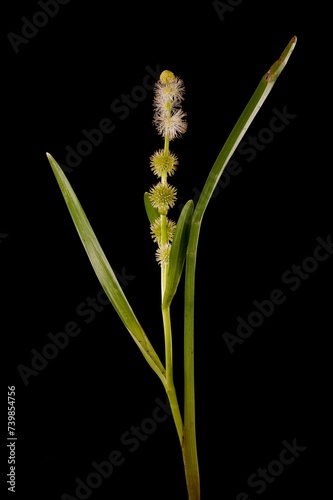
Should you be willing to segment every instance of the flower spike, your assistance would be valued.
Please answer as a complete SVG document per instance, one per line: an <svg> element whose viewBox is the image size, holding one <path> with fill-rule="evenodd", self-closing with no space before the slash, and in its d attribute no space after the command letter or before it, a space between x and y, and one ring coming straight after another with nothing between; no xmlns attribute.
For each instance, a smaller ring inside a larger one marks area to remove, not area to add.
<svg viewBox="0 0 333 500"><path fill-rule="evenodd" d="M185 89L183 81L168 70L164 70L161 74L159 79L154 88L154 113L153 122L158 132L164 139L164 148L156 151L150 158L150 167L152 172L161 180L151 188L148 194L149 201L153 209L157 209L160 216L153 220L150 226L151 236L158 246L156 253L156 259L162 267L162 291L165 287L167 274L168 273L169 255L176 224L167 218L168 211L175 205L177 191L175 187L171 186L167 181L168 177L173 175L178 165L178 159L176 155L169 150L169 142L174 139L180 137L187 129L187 123L184 118L186 114L181 108L181 104L184 98Z"/></svg>

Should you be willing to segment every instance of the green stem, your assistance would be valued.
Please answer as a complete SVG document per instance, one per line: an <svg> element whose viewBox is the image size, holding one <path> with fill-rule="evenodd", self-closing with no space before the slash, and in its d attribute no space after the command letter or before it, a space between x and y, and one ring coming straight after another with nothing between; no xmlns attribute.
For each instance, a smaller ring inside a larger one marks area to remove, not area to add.
<svg viewBox="0 0 333 500"><path fill-rule="evenodd" d="M169 400L170 406L175 424L180 444L182 447L183 435L183 424L179 406L175 389L175 387L173 386L171 387L166 388L166 392Z"/></svg>
<svg viewBox="0 0 333 500"><path fill-rule="evenodd" d="M166 360L165 358L166 370L166 390L169 400L172 413L176 427L178 436L182 446L183 430L183 424L179 406L175 389L173 379L173 358L172 339L171 324L170 315L170 311L169 307L162 307L162 312L164 328L165 338L165 352Z"/></svg>
<svg viewBox="0 0 333 500"><path fill-rule="evenodd" d="M165 347L165 372L166 382L165 387L176 428L180 443L182 446L183 434L183 424L173 379L173 356L172 335L170 311L170 307L163 306L163 300L166 287L169 265L161 265L161 296L163 325L164 329ZM166 214L161 214L161 247L167 243L167 218ZM169 151L169 138L166 134L164 142L164 155L168 155ZM167 184L167 175L165 172L161 177L162 184ZM171 105L169 104L168 114L171 115Z"/></svg>
<svg viewBox="0 0 333 500"><path fill-rule="evenodd" d="M183 433L183 424L179 406L173 380L173 356L172 335L170 311L170 307L166 307L162 305L162 313L164 331L165 345L165 371L166 383L165 387L169 401L177 432L182 447ZM163 305L163 297L165 289L168 269L168 265L164 265L161 270L162 296L162 303ZM162 217L166 220L166 216L160 216Z"/></svg>
<svg viewBox="0 0 333 500"><path fill-rule="evenodd" d="M166 214L160 214L161 224L161 247L167 243L167 237ZM164 265L161 269L161 282L162 300L163 304L163 298L166 285L167 276L168 270L168 265ZM169 151L169 137L166 135L164 139L164 155L167 155ZM167 173L163 173L161 177L161 183L165 185L167 182ZM168 115L171 116L171 106L169 103L168 110Z"/></svg>
<svg viewBox="0 0 333 500"><path fill-rule="evenodd" d="M161 303L163 303L163 299L166 286L166 283L168 271L168 264L164 264L166 265L161 265ZM160 215L161 225L161 246L164 246L167 242L167 236L166 219L166 215L162 214Z"/></svg>
<svg viewBox="0 0 333 500"><path fill-rule="evenodd" d="M162 311L163 323L164 327L165 341L165 356L166 378L167 384L169 387L173 387L173 358L172 337L170 311L169 307L165 308L163 306Z"/></svg>

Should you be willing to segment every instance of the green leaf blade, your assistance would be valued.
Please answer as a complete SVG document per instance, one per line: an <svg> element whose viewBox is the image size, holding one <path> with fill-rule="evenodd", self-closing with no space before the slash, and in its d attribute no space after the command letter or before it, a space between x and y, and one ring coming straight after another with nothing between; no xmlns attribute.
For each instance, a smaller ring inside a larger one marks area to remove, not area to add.
<svg viewBox="0 0 333 500"><path fill-rule="evenodd" d="M149 194L150 193L146 192L144 194L144 203L147 215L150 223L152 223L160 216L159 212L156 208L152 206L149 196Z"/></svg>
<svg viewBox="0 0 333 500"><path fill-rule="evenodd" d="M197 250L201 224L203 216L217 184L229 160L267 97L280 74L285 67L298 39L293 37L279 58L263 77L229 135L216 160L209 174L200 196L193 215L186 260L185 281L185 304L184 327L184 436L183 440L184 446L184 461L187 465L188 470L198 470L196 443L195 402L194 371L194 314L195 292L195 277Z"/></svg>
<svg viewBox="0 0 333 500"><path fill-rule="evenodd" d="M60 188L75 226L97 277L110 301L144 356L150 365L164 383L164 368L158 356L154 350L133 311L103 251L93 230L77 197L61 168L53 157L47 152L47 157Z"/></svg>
<svg viewBox="0 0 333 500"><path fill-rule="evenodd" d="M191 224L192 217L194 209L194 205L192 200L189 200L184 206L177 222L175 233L173 239L170 253L168 274L167 279L166 286L163 298L163 307L169 307L178 287L185 260Z"/></svg>
<svg viewBox="0 0 333 500"><path fill-rule="evenodd" d="M290 41L279 58L262 77L255 91L243 111L229 135L216 160L208 176L200 196L194 212L193 219L200 224L208 204L212 196L222 174L229 161L243 137L249 127L266 99L271 91L278 77L285 67L295 47L298 38L295 35Z"/></svg>

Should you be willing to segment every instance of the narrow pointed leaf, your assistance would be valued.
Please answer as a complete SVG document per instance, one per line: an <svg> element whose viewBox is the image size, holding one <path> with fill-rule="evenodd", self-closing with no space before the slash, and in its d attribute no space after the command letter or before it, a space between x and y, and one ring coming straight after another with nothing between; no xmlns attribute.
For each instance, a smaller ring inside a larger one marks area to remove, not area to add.
<svg viewBox="0 0 333 500"><path fill-rule="evenodd" d="M153 223L160 215L158 211L155 207L153 207L149 198L149 194L150 193L146 192L144 194L144 202L147 215L150 222L151 223Z"/></svg>
<svg viewBox="0 0 333 500"><path fill-rule="evenodd" d="M175 233L173 239L170 253L168 274L167 277L166 287L163 298L163 307L169 307L178 287L185 260L189 236L190 232L191 222L194 206L193 201L189 200L184 206L177 222Z"/></svg>
<svg viewBox="0 0 333 500"><path fill-rule="evenodd" d="M239 144L245 133L257 114L273 87L278 77L286 65L296 44L297 38L293 37L279 58L264 75L260 81L255 91L229 135L214 164L208 176L198 201L193 217L193 221L199 222L202 218L206 208L212 196L225 167Z"/></svg>
<svg viewBox="0 0 333 500"><path fill-rule="evenodd" d="M78 233L92 265L97 276L105 292L113 306L149 364L161 379L164 384L164 368L159 358L153 348L127 300L121 287L103 251L76 195L61 168L52 156L47 153L47 156L64 198Z"/></svg>
<svg viewBox="0 0 333 500"><path fill-rule="evenodd" d="M262 78L257 87L222 148L209 174L193 214L186 261L185 280L185 310L184 333L184 460L190 470L198 470L196 445L195 412L194 367L194 306L195 284L196 257L201 224L204 213L216 186L228 162L271 90L278 77L286 65L298 39L293 37L279 58Z"/></svg>

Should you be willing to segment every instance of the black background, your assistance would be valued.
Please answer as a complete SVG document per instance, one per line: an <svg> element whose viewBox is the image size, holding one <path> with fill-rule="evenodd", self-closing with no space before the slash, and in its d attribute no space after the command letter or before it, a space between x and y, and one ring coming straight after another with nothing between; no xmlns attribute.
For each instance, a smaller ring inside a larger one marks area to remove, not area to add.
<svg viewBox="0 0 333 500"><path fill-rule="evenodd" d="M163 145L152 126L152 90L121 120L121 114L111 110L112 103L142 84L149 67L157 71L169 69L184 79L187 92L184 105L189 125L187 134L171 144L181 163L172 183L178 188L178 204L185 202L201 189L220 148L265 71L275 61L293 35L298 35L298 43L289 63L244 138L253 137L269 125L275 109L297 115L249 162L248 156L234 153L242 172L216 193L205 215L199 245L196 290L196 368L198 444L203 500L235 499L243 491L252 499L299 498L310 493L317 499L324 491L325 468L326 362L324 356L330 342L332 293L329 287L333 258L324 262L293 291L281 278L284 273L313 255L318 236L325 240L332 234L331 216L330 160L318 157L320 120L323 72L316 55L322 40L316 34L325 15L303 2L270 2L245 0L221 17L212 2L125 2L121 5L101 1L83 2L72 0L16 52L6 34L21 34L24 16L30 20L41 9L37 2L12 2L7 8L3 30L2 150L0 224L1 317L4 414L7 386L16 385L17 430L16 455L16 498L60 499L64 492L75 497L76 477L84 481L93 470L91 463L105 461L112 450L120 450L126 460L88 498L186 499L186 491L180 450L171 416L132 452L120 442L122 434L152 416L158 398L165 400L163 387L144 360L110 305L95 313L90 324L76 309L90 297L95 299L101 289L80 242L46 158L46 150L65 165L67 145L75 149L84 138L82 130L95 129L104 117L112 120L116 128L67 174L114 269L122 276L125 293L159 354L163 360L163 336L159 311L159 272L142 200L143 193L156 181L149 168L149 156ZM252 301L268 299L273 289L281 289L287 299L231 354L222 335L226 332L235 334L238 315L245 319L255 308ZM26 385L16 368L21 364L31 368L32 348L40 352L50 341L47 334L61 332L70 320L79 324L80 332L46 367L28 377ZM284 441L294 442L307 448L260 494L246 483L249 476L278 458ZM172 308L175 358L175 382L182 400L182 283ZM7 438L5 423L1 431L3 450ZM176 220L180 209L177 205L172 214ZM6 452L2 469L7 473Z"/></svg>

